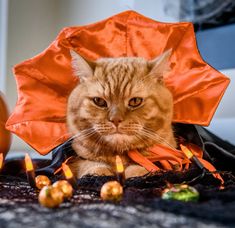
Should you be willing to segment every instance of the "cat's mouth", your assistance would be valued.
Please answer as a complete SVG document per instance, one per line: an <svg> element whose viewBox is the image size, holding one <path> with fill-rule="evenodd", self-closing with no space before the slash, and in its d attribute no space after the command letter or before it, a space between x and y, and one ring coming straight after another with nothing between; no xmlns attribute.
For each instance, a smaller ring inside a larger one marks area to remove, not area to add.
<svg viewBox="0 0 235 228"><path fill-rule="evenodd" d="M110 133L110 135L123 135L124 133L117 129L117 130Z"/></svg>
<svg viewBox="0 0 235 228"><path fill-rule="evenodd" d="M118 132L114 132L109 135L123 135L123 133L116 131Z"/></svg>
<svg viewBox="0 0 235 228"><path fill-rule="evenodd" d="M111 135L123 135L124 134L118 127L114 129L108 134Z"/></svg>

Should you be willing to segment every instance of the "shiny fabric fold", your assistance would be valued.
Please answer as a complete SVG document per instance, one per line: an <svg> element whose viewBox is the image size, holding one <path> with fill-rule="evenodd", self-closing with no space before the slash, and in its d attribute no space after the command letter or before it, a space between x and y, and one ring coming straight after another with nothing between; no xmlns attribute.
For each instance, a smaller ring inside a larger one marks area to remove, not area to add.
<svg viewBox="0 0 235 228"><path fill-rule="evenodd" d="M173 95L174 101L174 122L186 123L204 125L208 125L222 97L225 90L229 83L229 79L203 61L197 49L196 41L192 23L161 23L145 17L133 11L127 11L97 23L85 26L75 27L70 27L63 29L56 39L47 49L37 56L15 66L14 73L16 78L18 93L18 100L14 110L6 124L7 129L15 133L41 154L47 153L70 137L66 128L66 106L68 97L70 93L79 81L72 73L71 64L70 49L74 50L86 58L91 60L95 60L101 57L140 56L151 60L166 50L172 48L173 52L170 60L171 71L165 81L166 86L169 88Z"/></svg>

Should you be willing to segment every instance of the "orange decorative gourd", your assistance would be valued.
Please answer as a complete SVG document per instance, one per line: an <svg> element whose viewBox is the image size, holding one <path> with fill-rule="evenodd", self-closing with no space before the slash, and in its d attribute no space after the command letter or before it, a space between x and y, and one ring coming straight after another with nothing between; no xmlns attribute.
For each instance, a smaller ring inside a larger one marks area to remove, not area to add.
<svg viewBox="0 0 235 228"><path fill-rule="evenodd" d="M6 155L9 150L11 142L11 135L9 131L5 129L5 124L8 118L9 113L8 112L7 106L4 100L3 95L0 91L0 153L3 153L5 157Z"/></svg>

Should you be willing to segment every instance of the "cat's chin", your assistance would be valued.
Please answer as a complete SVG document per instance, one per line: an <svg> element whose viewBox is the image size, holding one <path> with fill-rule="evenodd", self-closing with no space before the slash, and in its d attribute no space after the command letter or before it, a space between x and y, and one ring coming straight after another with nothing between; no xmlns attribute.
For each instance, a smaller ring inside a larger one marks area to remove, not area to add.
<svg viewBox="0 0 235 228"><path fill-rule="evenodd" d="M114 147L118 147L122 148L123 146L123 149L128 148L128 145L132 143L133 139L133 136L120 133L115 133L111 134L105 136L105 141L109 144Z"/></svg>

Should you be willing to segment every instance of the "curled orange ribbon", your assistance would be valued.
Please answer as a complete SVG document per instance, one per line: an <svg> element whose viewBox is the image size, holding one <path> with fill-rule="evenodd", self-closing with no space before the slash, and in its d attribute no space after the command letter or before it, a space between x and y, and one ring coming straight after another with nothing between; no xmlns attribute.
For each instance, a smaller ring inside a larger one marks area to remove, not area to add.
<svg viewBox="0 0 235 228"><path fill-rule="evenodd" d="M182 150L172 149L168 147L161 145L156 145L153 147L148 149L149 154L146 156L142 155L141 153L136 150L130 151L129 150L128 155L131 159L145 168L150 172L155 172L161 170L172 170L177 168L178 171L187 170L190 166L191 161L190 160L183 152ZM215 167L210 163L202 158L203 154L203 153L202 149L194 144L189 143L185 146L190 150L193 155L197 157L204 167L206 169L212 173L214 177L220 180L223 185L224 181L220 174L216 173L215 174L216 170ZM157 161L159 165L153 164Z"/></svg>

